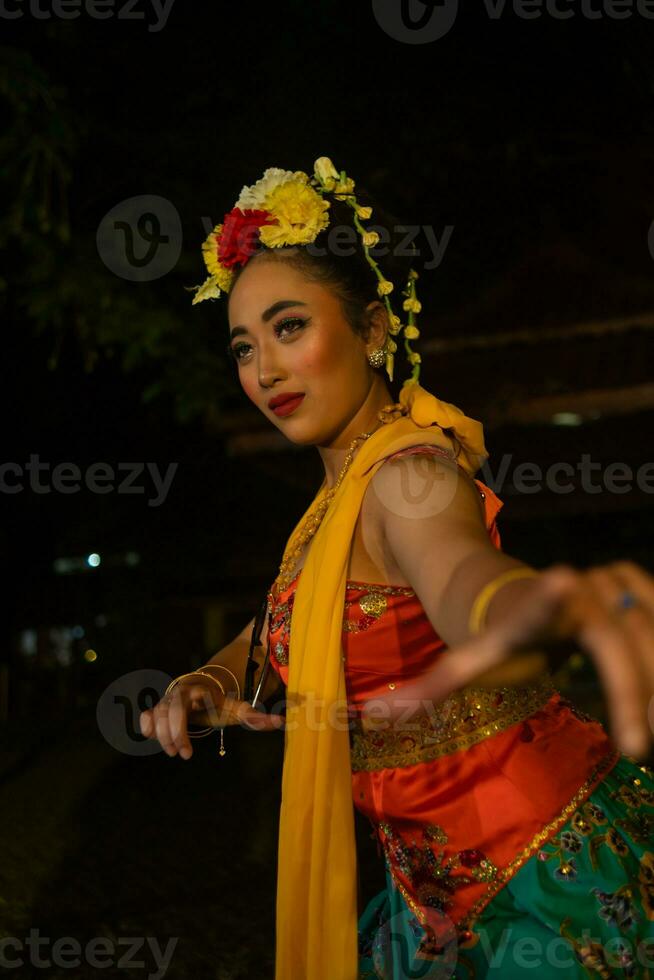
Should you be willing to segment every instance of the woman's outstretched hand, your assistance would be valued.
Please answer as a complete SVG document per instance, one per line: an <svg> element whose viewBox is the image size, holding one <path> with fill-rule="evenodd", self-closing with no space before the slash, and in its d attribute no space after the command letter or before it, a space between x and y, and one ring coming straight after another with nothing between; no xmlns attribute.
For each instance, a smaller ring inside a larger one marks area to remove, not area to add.
<svg viewBox="0 0 654 980"><path fill-rule="evenodd" d="M611 731L619 749L627 755L644 756L651 743L652 729L648 715L654 694L654 578L640 566L627 560L581 571L566 565L555 565L541 574L530 590L500 623L488 627L480 636L446 651L432 670L395 692L369 701L362 714L365 726L406 717L412 703L418 710L424 701L442 701L456 689L473 684L483 675L510 659L540 652L553 651L570 642L587 653L596 667L608 706ZM635 601L627 607L621 607L620 598L629 592Z"/></svg>
<svg viewBox="0 0 654 980"><path fill-rule="evenodd" d="M210 725L221 728L238 724L250 729L261 731L279 730L284 724L284 716L266 713L252 707L249 703L230 696L225 697L211 680L204 682L196 679L181 681L151 709L142 712L139 719L141 731L145 737L157 739L167 754L172 757L178 754L185 759L190 758L193 752L187 725Z"/></svg>

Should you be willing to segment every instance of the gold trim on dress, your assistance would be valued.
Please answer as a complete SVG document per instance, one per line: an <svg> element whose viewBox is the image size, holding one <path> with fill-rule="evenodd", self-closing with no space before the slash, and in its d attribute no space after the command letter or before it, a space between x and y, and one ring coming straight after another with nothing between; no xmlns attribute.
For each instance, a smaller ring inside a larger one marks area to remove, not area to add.
<svg viewBox="0 0 654 980"><path fill-rule="evenodd" d="M379 583L369 583L358 580L347 580L346 585L349 590L366 591L370 593L380 593L387 595L414 596L416 591L410 586L402 586Z"/></svg>
<svg viewBox="0 0 654 980"><path fill-rule="evenodd" d="M496 873L485 892L471 907L469 911L459 918L452 921L458 933L469 933L485 908L515 874L560 827L564 825L577 808L590 796L598 782L606 776L615 763L619 761L621 753L612 748L592 770L588 777L556 817L538 832L511 863L500 869L496 869ZM425 908L416 901L399 879L393 864L388 865L394 883L407 905L414 914L421 925L427 926L427 914Z"/></svg>
<svg viewBox="0 0 654 980"><path fill-rule="evenodd" d="M525 719L543 707L557 691L548 675L544 675L532 685L519 687L483 688L468 687L456 692L443 702L433 706L429 714L423 712L411 718L401 726L363 731L360 719L354 719L351 741L351 766L353 771L370 771L407 766L429 761L471 746Z"/></svg>
<svg viewBox="0 0 654 980"><path fill-rule="evenodd" d="M473 905L465 918L465 924L468 928L491 900L528 859L568 820L581 803L585 801L594 789L599 777L603 778L621 757L620 751L612 748L593 769L588 777L558 815L539 832L535 836L511 863L499 871L497 878L489 887L482 897ZM460 925L462 920L455 924Z"/></svg>

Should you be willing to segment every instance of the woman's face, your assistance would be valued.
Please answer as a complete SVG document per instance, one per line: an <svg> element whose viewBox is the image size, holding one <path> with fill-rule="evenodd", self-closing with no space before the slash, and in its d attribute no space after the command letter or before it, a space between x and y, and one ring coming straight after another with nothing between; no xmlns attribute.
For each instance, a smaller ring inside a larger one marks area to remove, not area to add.
<svg viewBox="0 0 654 980"><path fill-rule="evenodd" d="M237 363L240 381L245 393L267 418L294 443L328 446L337 438L363 404L375 377L367 362L365 341L354 333L344 316L338 299L330 289L306 279L302 273L284 261L260 259L251 259L229 293L230 346ZM297 392L303 399L288 404L289 414L277 414L270 405L271 398Z"/></svg>

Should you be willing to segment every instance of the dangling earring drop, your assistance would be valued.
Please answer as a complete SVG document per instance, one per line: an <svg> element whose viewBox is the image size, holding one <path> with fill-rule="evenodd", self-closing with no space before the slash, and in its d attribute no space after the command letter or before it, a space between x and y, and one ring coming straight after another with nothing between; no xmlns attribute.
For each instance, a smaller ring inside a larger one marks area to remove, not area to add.
<svg viewBox="0 0 654 980"><path fill-rule="evenodd" d="M386 343L385 344L375 349L367 354L368 361L372 367L377 368L381 367L385 364L386 358Z"/></svg>

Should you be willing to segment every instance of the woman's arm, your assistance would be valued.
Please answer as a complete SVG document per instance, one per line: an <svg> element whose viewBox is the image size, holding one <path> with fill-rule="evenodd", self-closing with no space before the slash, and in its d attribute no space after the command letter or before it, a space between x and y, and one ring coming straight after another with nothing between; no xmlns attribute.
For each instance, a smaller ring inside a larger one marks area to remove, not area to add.
<svg viewBox="0 0 654 980"><path fill-rule="evenodd" d="M255 730L278 730L283 724L283 717L262 712L248 703L232 697L225 699L214 683L195 674L192 678L183 678L168 695L164 696L155 707L142 712L140 716L141 731L144 736L157 739L169 756L180 754L185 759L192 757L192 749L186 724L207 726L243 724ZM235 674L242 691L253 623L253 619L235 639L220 650L206 664L224 666ZM273 694L282 684L272 670L262 693L262 700ZM226 692L233 690L233 683L228 675L224 675ZM265 625L262 631L263 651L267 641L267 631ZM262 648L257 648L257 659L262 662Z"/></svg>
<svg viewBox="0 0 654 980"><path fill-rule="evenodd" d="M480 636L469 640L468 622L474 600L482 587L505 569L520 563L498 551L488 552L486 534L470 482L442 460L429 460L429 466L414 467L415 458L398 459L396 469L404 480L392 479L391 468L376 488L380 532L391 557L414 588L435 628L451 648L426 675L403 687L402 696L418 703L423 698L438 702L456 689L469 684L522 683L522 679L513 679L503 671L565 644L578 645L593 660L608 705L612 731L622 751L635 756L644 754L651 742L650 710L654 700L654 577L631 561L619 561L581 571L566 565L554 565L532 579L505 583L489 602L487 623ZM379 698L391 704L394 697Z"/></svg>
<svg viewBox="0 0 654 980"><path fill-rule="evenodd" d="M207 663L225 667L233 673L238 680L242 695L244 685L246 668L254 620L254 617L233 640L215 654ZM274 669L269 669L265 683L259 697L259 702L264 702L283 688L283 683ZM261 633L261 646L255 647L254 656L260 665L255 675L255 690L260 678L267 645L268 629L268 620L266 616ZM205 713L196 712L191 720L193 724L208 724ZM226 674L224 678L227 683L230 679Z"/></svg>
<svg viewBox="0 0 654 980"><path fill-rule="evenodd" d="M373 479L374 497L373 507L383 551L389 566L398 568L414 590L435 630L449 648L471 639L468 625L473 603L484 586L506 570L528 566L495 547L489 538L477 487L455 464L436 456L421 455L396 458L384 463ZM489 684L521 683L542 672L548 666L545 655L534 650L529 656L504 664L482 681ZM487 609L486 625L496 625L534 586L534 580L526 578L507 583L492 598Z"/></svg>

